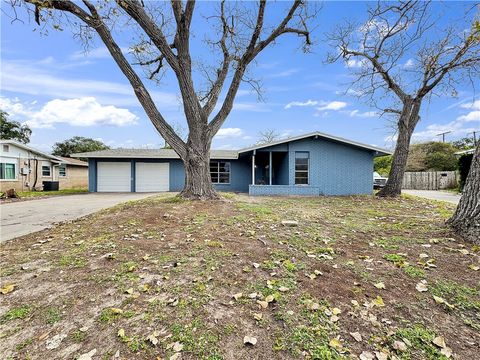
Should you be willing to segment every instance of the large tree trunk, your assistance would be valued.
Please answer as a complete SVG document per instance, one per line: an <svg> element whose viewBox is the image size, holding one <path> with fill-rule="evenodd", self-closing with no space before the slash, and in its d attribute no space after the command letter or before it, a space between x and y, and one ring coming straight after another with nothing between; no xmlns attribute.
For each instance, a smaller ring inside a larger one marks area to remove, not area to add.
<svg viewBox="0 0 480 360"><path fill-rule="evenodd" d="M410 100L405 102L402 112L398 121L398 136L392 160L391 168L387 182L384 188L377 193L378 196L385 197L396 197L401 195L402 184L407 162L411 137L418 121L421 101L414 101Z"/></svg>
<svg viewBox="0 0 480 360"><path fill-rule="evenodd" d="M447 222L459 236L461 236L464 240L472 242L476 244L480 244L480 144L478 144L472 161L470 170L464 187L462 196L454 214Z"/></svg>
<svg viewBox="0 0 480 360"><path fill-rule="evenodd" d="M182 159L184 164L185 174L185 184L184 188L180 194L181 197L193 200L205 200L218 199L219 197L211 182L210 171L210 149L211 141L207 131L202 131L199 135L199 132L194 130L190 132L189 138L187 142L187 152L185 158Z"/></svg>

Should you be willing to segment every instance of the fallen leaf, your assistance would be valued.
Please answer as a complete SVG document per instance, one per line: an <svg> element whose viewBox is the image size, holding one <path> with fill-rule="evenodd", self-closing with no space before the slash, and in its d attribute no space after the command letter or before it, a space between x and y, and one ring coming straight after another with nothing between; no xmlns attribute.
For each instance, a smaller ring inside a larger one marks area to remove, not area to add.
<svg viewBox="0 0 480 360"><path fill-rule="evenodd" d="M265 297L265 301L268 303L270 303L274 301L275 299L273 295L269 295Z"/></svg>
<svg viewBox="0 0 480 360"><path fill-rule="evenodd" d="M430 256L428 254L422 253L418 255L420 256L418 257L423 258L427 258Z"/></svg>
<svg viewBox="0 0 480 360"><path fill-rule="evenodd" d="M87 353L85 353L83 354L78 357L77 360L91 360L93 355L95 355L97 351L97 349L94 349Z"/></svg>
<svg viewBox="0 0 480 360"><path fill-rule="evenodd" d="M371 304L372 306L383 307L385 306L385 304L381 296L377 296L374 300L372 300Z"/></svg>
<svg viewBox="0 0 480 360"><path fill-rule="evenodd" d="M263 316L261 313L254 313L253 316L255 320L260 321L262 320Z"/></svg>
<svg viewBox="0 0 480 360"><path fill-rule="evenodd" d="M260 300L257 300L257 304L259 304L261 308L266 309L268 306L268 302Z"/></svg>
<svg viewBox="0 0 480 360"><path fill-rule="evenodd" d="M172 348L175 352L179 352L183 350L184 346L183 344L177 341L178 342L175 342Z"/></svg>
<svg viewBox="0 0 480 360"><path fill-rule="evenodd" d="M237 293L233 295L233 298L237 301L243 297L243 295L240 291L240 293Z"/></svg>
<svg viewBox="0 0 480 360"><path fill-rule="evenodd" d="M332 313L333 315L337 315L343 312L342 311L342 310L336 307L332 309Z"/></svg>
<svg viewBox="0 0 480 360"><path fill-rule="evenodd" d="M406 345L403 341L397 341L399 340L395 341L394 340L393 347L394 349L399 351L403 352L407 350L407 346Z"/></svg>
<svg viewBox="0 0 480 360"><path fill-rule="evenodd" d="M372 360L374 359L374 355L370 352L366 351L363 351L359 356L360 360Z"/></svg>
<svg viewBox="0 0 480 360"><path fill-rule="evenodd" d="M253 346L256 345L257 341L258 340L254 337L250 336L245 336L243 342L244 340L244 345L249 345Z"/></svg>
<svg viewBox="0 0 480 360"><path fill-rule="evenodd" d="M420 282L416 284L416 290L420 292L424 292L428 291L428 288L426 284L422 282Z"/></svg>
<svg viewBox="0 0 480 360"><path fill-rule="evenodd" d="M110 308L110 311L114 314L122 314L123 312L123 310L118 308Z"/></svg>
<svg viewBox="0 0 480 360"><path fill-rule="evenodd" d="M290 290L288 287L282 286L277 289L281 292L286 292Z"/></svg>
<svg viewBox="0 0 480 360"><path fill-rule="evenodd" d="M476 271L480 270L480 267L476 265L472 264L467 267L470 268L472 270Z"/></svg>
<svg viewBox="0 0 480 360"><path fill-rule="evenodd" d="M375 353L377 360L388 360L388 354L383 352L375 351Z"/></svg>
<svg viewBox="0 0 480 360"><path fill-rule="evenodd" d="M445 340L443 336L436 336L432 341L432 343L441 348L445 348L446 346Z"/></svg>
<svg viewBox="0 0 480 360"><path fill-rule="evenodd" d="M357 342L361 342L362 341L362 337L360 333L358 332L351 332L350 334Z"/></svg>
<svg viewBox="0 0 480 360"><path fill-rule="evenodd" d="M433 297L436 303L443 304L447 306L448 308L453 309L456 307L454 305L449 303L444 299L441 297L440 297L433 295Z"/></svg>
<svg viewBox="0 0 480 360"><path fill-rule="evenodd" d="M155 332L151 334L147 337L147 339L152 345L156 346L159 340L158 339L156 336L158 334Z"/></svg>
<svg viewBox="0 0 480 360"><path fill-rule="evenodd" d="M133 288L128 288L130 289L125 290L125 293L129 294L133 294L134 290Z"/></svg>
<svg viewBox="0 0 480 360"><path fill-rule="evenodd" d="M339 349L343 346L341 342L338 338L332 338L329 342L329 346L335 349Z"/></svg>
<svg viewBox="0 0 480 360"><path fill-rule="evenodd" d="M118 337L123 338L125 337L125 330L122 328L118 330L117 335Z"/></svg>
<svg viewBox="0 0 480 360"><path fill-rule="evenodd" d="M8 284L6 285L2 288L0 290L1 293L5 295L13 291L15 287L15 285L13 284Z"/></svg>
<svg viewBox="0 0 480 360"><path fill-rule="evenodd" d="M379 283L375 283L374 286L379 289L385 289L385 284L382 282L377 282Z"/></svg>
<svg viewBox="0 0 480 360"><path fill-rule="evenodd" d="M440 353L446 357L449 358L452 356L452 349L448 347L446 347L441 349Z"/></svg>

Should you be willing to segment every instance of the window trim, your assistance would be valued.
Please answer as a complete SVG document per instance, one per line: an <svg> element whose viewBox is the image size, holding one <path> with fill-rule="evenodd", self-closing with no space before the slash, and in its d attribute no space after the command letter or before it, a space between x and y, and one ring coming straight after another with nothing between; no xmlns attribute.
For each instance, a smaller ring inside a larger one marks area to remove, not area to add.
<svg viewBox="0 0 480 360"><path fill-rule="evenodd" d="M58 168L58 176L62 178L66 178L67 176L67 165L65 164L61 165L59 165ZM61 174L61 170L59 170L63 167L64 169L64 175Z"/></svg>
<svg viewBox="0 0 480 360"><path fill-rule="evenodd" d="M310 152L308 151L295 151L294 164L294 185L297 186L310 186ZM307 154L307 170L296 170L296 166L297 154ZM297 171L302 173L306 173L307 175L307 183L305 184L297 184L296 181L297 176L296 175Z"/></svg>
<svg viewBox="0 0 480 360"><path fill-rule="evenodd" d="M3 162L0 164L7 165L13 165L14 171L14 178L10 179L2 178L4 175L1 173L0 174L0 181L18 181L17 164L18 163L7 162ZM3 172L4 174L5 170L5 167L0 167L0 172Z"/></svg>
<svg viewBox="0 0 480 360"><path fill-rule="evenodd" d="M52 166L50 165L42 165L42 170L41 168L42 173L42 177L51 177L52 175ZM47 175L44 174L44 168L46 168L47 166L49 170L49 174Z"/></svg>
<svg viewBox="0 0 480 360"><path fill-rule="evenodd" d="M230 185L231 183L231 162L227 161L215 160L211 160L209 166L209 171L210 175L211 183L217 185ZM218 178L217 182L212 181L212 163L216 163L217 165L217 169L215 173L217 174ZM228 164L229 171L227 172L220 172L220 163L223 163ZM220 178L220 174L228 174L228 182L219 182Z"/></svg>

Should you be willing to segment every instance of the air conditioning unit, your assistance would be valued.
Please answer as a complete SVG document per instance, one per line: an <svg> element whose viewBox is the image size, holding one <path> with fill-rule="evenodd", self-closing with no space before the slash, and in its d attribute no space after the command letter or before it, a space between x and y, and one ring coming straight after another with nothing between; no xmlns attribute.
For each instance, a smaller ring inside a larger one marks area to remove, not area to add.
<svg viewBox="0 0 480 360"><path fill-rule="evenodd" d="M22 167L20 172L22 176L23 175L28 175L31 171L32 170L28 167Z"/></svg>

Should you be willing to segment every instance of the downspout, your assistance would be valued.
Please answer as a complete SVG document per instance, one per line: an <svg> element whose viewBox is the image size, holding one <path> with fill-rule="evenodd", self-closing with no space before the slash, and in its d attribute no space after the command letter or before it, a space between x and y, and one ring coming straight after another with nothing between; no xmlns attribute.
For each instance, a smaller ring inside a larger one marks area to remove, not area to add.
<svg viewBox="0 0 480 360"><path fill-rule="evenodd" d="M32 191L35 191L36 186L37 182L38 174L38 159L37 159L34 157L35 171L34 170L35 175L35 179L32 187Z"/></svg>

